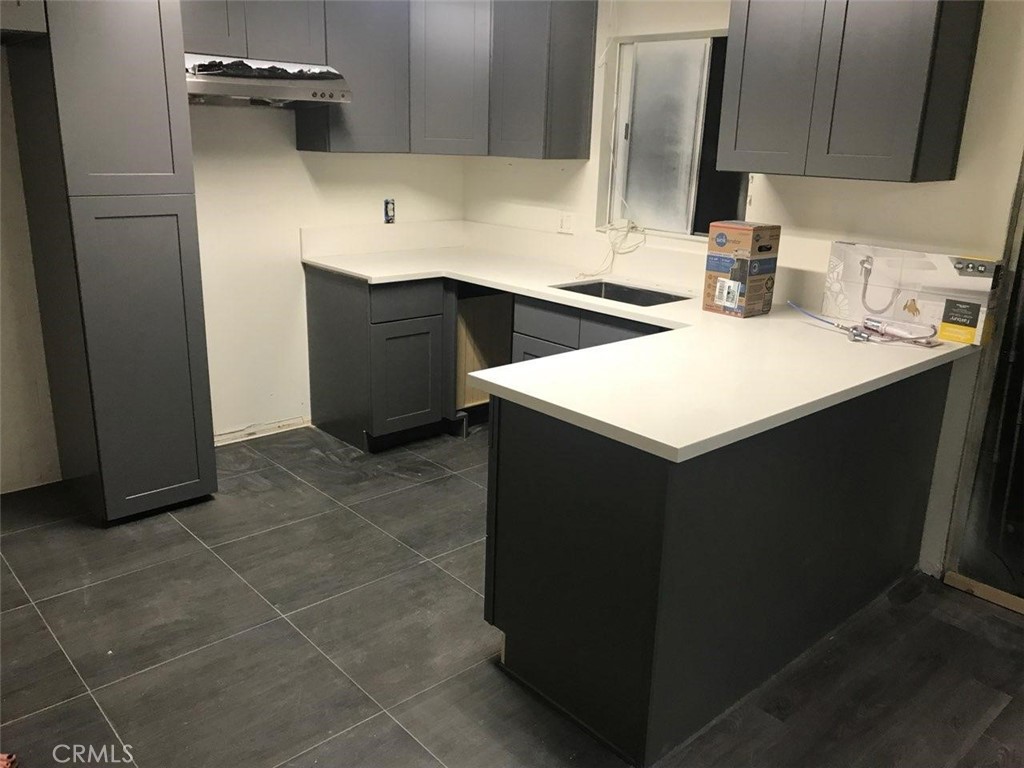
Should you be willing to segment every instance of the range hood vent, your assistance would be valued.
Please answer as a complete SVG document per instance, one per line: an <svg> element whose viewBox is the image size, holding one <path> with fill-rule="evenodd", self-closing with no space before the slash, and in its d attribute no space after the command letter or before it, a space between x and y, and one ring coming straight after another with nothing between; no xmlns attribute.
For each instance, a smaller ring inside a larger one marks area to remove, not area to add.
<svg viewBox="0 0 1024 768"><path fill-rule="evenodd" d="M195 54L185 54L185 60L187 89L191 103L208 104L245 104L276 106L294 105L298 103L346 103L351 101L351 91L342 75L329 66L321 65L276 62L250 59L233 59Z"/></svg>

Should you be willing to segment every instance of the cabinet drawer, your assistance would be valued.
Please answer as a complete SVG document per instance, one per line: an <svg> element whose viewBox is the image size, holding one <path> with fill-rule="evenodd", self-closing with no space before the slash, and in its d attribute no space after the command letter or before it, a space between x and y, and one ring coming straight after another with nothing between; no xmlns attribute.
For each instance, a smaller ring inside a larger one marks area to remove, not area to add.
<svg viewBox="0 0 1024 768"><path fill-rule="evenodd" d="M443 288L441 279L431 279L370 286L370 323L377 323L442 314L443 302Z"/></svg>
<svg viewBox="0 0 1024 768"><path fill-rule="evenodd" d="M514 320L514 332L571 348L577 348L580 340L580 324L581 310L539 300L518 296L515 301Z"/></svg>
<svg viewBox="0 0 1024 768"><path fill-rule="evenodd" d="M586 348L647 335L660 332L665 329L656 326L620 318L585 312L581 319L579 339L579 348Z"/></svg>
<svg viewBox="0 0 1024 768"><path fill-rule="evenodd" d="M512 363L573 351L573 348L546 341L517 333L513 333L512 358Z"/></svg>

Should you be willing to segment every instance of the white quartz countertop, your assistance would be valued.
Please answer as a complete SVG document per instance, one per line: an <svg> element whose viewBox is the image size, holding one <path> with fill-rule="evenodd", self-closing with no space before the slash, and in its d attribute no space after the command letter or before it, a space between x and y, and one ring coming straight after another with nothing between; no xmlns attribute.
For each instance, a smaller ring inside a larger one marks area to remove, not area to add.
<svg viewBox="0 0 1024 768"><path fill-rule="evenodd" d="M932 349L903 344L852 343L842 334L783 306L764 316L742 319L702 311L699 298L653 307L635 307L549 287L579 280L577 269L563 264L512 257L459 247L303 259L307 263L377 283L437 277L451 278L674 329L644 337L471 373L473 385L494 395L678 463L976 352L974 347L947 343ZM682 286L644 285L678 293L689 293Z"/></svg>

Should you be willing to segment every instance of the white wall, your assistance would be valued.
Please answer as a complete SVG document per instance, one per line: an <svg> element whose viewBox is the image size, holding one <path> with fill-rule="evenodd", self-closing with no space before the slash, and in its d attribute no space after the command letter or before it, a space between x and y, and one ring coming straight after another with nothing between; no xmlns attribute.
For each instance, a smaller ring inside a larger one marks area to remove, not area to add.
<svg viewBox="0 0 1024 768"><path fill-rule="evenodd" d="M805 276L802 294L818 294L831 240L852 239L953 252L1001 256L1014 185L1024 149L1024 3L1007 0L986 2L957 177L956 181L912 184L754 175L751 179L747 218L783 225L780 266L790 268L789 281ZM465 176L466 218L472 221L524 227L539 226L550 230L557 225L557 209L574 212L577 232L571 239L588 243L567 245L567 250L588 250L596 267L607 250L607 243L593 234L598 195L598 161L602 139L600 125L604 71L603 58L609 36L722 29L728 26L728 2L721 0L697 2L648 2L644 0L602 1L599 12L594 120L590 161L532 161L495 158L467 158ZM615 271L652 279L686 279L703 269L704 244L698 241L651 238L651 247L619 260ZM660 248L678 255L667 260Z"/></svg>
<svg viewBox="0 0 1024 768"><path fill-rule="evenodd" d="M25 204L13 116L6 51L4 47L0 60L0 187L0 426L0 493L51 482L60 476L44 358Z"/></svg>
<svg viewBox="0 0 1024 768"><path fill-rule="evenodd" d="M462 158L397 155L338 155L298 152L294 148L294 119L290 111L247 107L193 106L190 111L195 165L197 205L215 432L221 441L310 417L303 272L300 265L299 228L332 225L357 227L382 221L384 197L395 198L399 222L462 218Z"/></svg>

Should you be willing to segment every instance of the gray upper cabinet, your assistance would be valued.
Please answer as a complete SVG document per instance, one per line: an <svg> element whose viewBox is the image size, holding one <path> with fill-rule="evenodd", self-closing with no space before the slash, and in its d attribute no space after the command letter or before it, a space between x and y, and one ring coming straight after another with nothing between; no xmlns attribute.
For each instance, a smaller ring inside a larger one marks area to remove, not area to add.
<svg viewBox="0 0 1024 768"><path fill-rule="evenodd" d="M490 80L490 154L515 157L572 159L589 157L597 8L594 0L538 0L531 2L500 0L493 7L493 45Z"/></svg>
<svg viewBox="0 0 1024 768"><path fill-rule="evenodd" d="M410 91L411 151L415 153L482 155L488 152L488 130L491 21L491 2L487 0L412 0L410 6Z"/></svg>
<svg viewBox="0 0 1024 768"><path fill-rule="evenodd" d="M343 2L328 2L326 9L327 63L343 74L356 97L348 104L304 107L296 110L297 149L304 150L355 152L409 152L409 3L398 0L347 0Z"/></svg>
<svg viewBox="0 0 1024 768"><path fill-rule="evenodd" d="M723 93L717 168L723 171L754 171L763 173L802 174L804 170L824 5L824 0L804 2L789 0L733 0L730 12L728 47Z"/></svg>
<svg viewBox="0 0 1024 768"><path fill-rule="evenodd" d="M908 0L876 2L861 0L831 0L826 6L806 168L806 175L905 181L943 180L954 177L981 14L981 3L964 1Z"/></svg>
<svg viewBox="0 0 1024 768"><path fill-rule="evenodd" d="M108 520L211 493L216 487L209 388L194 199L191 195L150 196L74 198L71 203L83 319L99 452Z"/></svg>
<svg viewBox="0 0 1024 768"><path fill-rule="evenodd" d="M38 32L43 33L47 31L46 14L43 0L0 0L0 27L3 31L22 32Z"/></svg>
<svg viewBox="0 0 1024 768"><path fill-rule="evenodd" d="M242 0L181 0L181 11L185 50L194 53L211 54L237 58L245 58L247 54L245 4Z"/></svg>
<svg viewBox="0 0 1024 768"><path fill-rule="evenodd" d="M325 27L325 0L246 0L245 5L245 28L247 43L248 57L252 59L317 64L326 64Z"/></svg>
<svg viewBox="0 0 1024 768"><path fill-rule="evenodd" d="M974 0L841 0L790 2L734 0L732 4L717 168L725 170L897 181L928 181L954 178L983 4Z"/></svg>
<svg viewBox="0 0 1024 768"><path fill-rule="evenodd" d="M179 4L172 0L137 2L130 0L111 0L103 2L55 2L48 5L51 50L57 99L69 195L101 195L191 193L194 188L187 96L183 72L183 45Z"/></svg>

